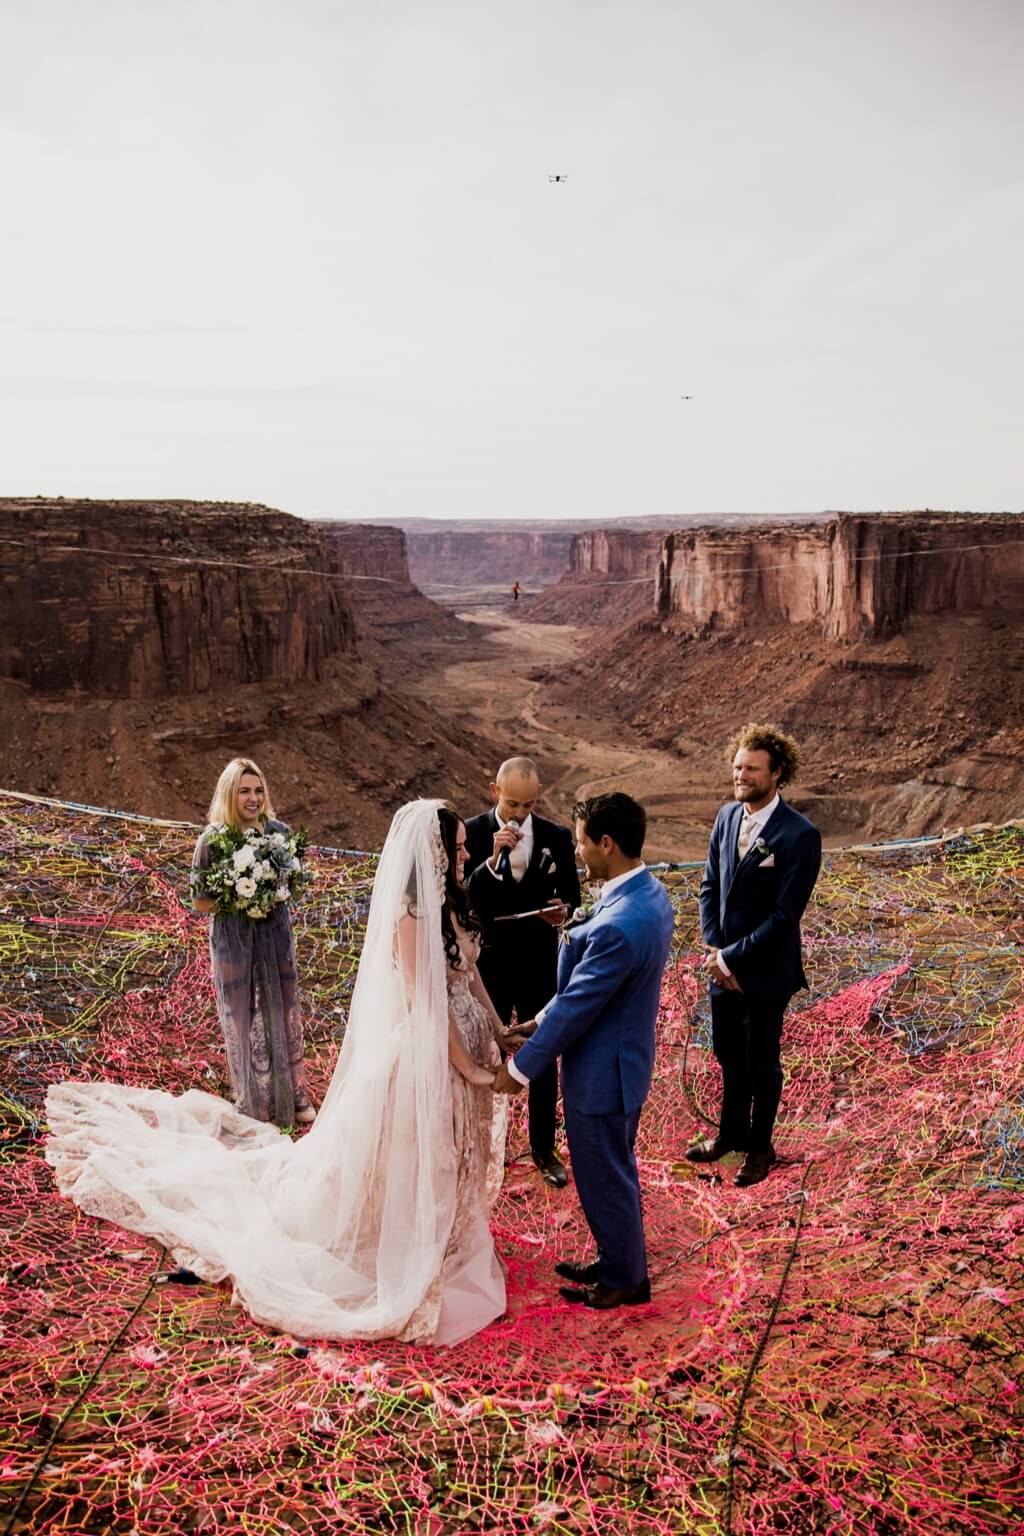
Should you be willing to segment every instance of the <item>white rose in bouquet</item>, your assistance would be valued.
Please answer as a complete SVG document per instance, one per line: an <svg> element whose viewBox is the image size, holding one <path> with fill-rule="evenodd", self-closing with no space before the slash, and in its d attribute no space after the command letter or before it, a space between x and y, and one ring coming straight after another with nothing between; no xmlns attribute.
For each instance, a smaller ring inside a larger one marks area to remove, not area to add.
<svg viewBox="0 0 1024 1536"><path fill-rule="evenodd" d="M209 838L209 864L195 876L194 886L198 893L214 897L219 915L235 913L257 921L265 921L273 915L277 907L293 901L310 884L300 860L308 841L306 834L268 833L251 829L243 833L234 828L214 828Z"/></svg>

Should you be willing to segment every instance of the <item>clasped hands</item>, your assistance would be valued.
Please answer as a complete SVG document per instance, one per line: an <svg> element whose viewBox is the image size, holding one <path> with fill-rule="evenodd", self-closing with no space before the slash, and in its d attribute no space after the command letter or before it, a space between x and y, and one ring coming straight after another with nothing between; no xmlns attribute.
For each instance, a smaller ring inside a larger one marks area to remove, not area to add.
<svg viewBox="0 0 1024 1536"><path fill-rule="evenodd" d="M705 957L702 963L702 968L711 982L722 987L727 990L742 993L743 989L735 976L722 970L719 959L720 951L718 947L708 945L704 945Z"/></svg>
<svg viewBox="0 0 1024 1536"><path fill-rule="evenodd" d="M504 1052L511 1054L535 1032L538 1026L536 1020L528 1020L503 1033L498 1042ZM497 1069L491 1090L497 1094L513 1095L522 1092L525 1085L517 1080L509 1071L506 1064L502 1062L501 1066Z"/></svg>

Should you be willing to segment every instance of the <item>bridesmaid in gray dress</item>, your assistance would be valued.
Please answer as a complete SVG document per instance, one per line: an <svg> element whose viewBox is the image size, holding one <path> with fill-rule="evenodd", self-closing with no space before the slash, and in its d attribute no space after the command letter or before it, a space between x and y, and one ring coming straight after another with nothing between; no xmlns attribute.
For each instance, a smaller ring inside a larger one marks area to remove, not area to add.
<svg viewBox="0 0 1024 1536"><path fill-rule="evenodd" d="M294 940L287 903L278 904L267 918L258 922L241 915L216 914L214 901L197 893L198 872L209 864L208 835L219 826L234 825L244 832L253 827L288 833L286 825L275 819L264 775L254 762L238 757L227 764L220 777L208 812L210 824L198 840L193 859L193 905L197 911L212 914L210 926L211 965L235 1108L253 1118L286 1126L313 1122L316 1113L311 1104L303 1066L303 1032L298 993Z"/></svg>

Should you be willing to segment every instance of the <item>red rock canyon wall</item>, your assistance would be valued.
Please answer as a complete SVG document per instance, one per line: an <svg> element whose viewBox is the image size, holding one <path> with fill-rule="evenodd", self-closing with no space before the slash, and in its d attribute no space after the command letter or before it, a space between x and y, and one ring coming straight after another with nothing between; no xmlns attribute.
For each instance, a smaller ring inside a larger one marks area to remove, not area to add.
<svg viewBox="0 0 1024 1536"><path fill-rule="evenodd" d="M94 694L135 698L197 693L253 682L318 682L330 657L354 647L353 615L341 583L309 573L334 572L333 559L315 525L259 505L129 501L0 499L0 676L39 691L77 689Z"/></svg>
<svg viewBox="0 0 1024 1536"><path fill-rule="evenodd" d="M681 619L697 629L724 632L775 623L816 623L830 639L878 638L897 633L908 619L929 613L997 610L1018 615L1024 611L1024 520L1017 515L915 514L840 515L824 526L797 528L763 526L740 530L705 529L669 535L664 541L657 575L657 606L661 616Z"/></svg>

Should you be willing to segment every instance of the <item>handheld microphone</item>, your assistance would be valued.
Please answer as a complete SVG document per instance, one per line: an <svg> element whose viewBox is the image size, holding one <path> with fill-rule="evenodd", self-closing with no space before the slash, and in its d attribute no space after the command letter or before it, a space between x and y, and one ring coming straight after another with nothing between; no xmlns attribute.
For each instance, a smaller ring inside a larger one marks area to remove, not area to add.
<svg viewBox="0 0 1024 1536"><path fill-rule="evenodd" d="M504 879L511 873L510 856L509 848L503 848L497 862L497 873ZM515 819L510 819L505 823L505 827L516 832L520 831L520 822Z"/></svg>

